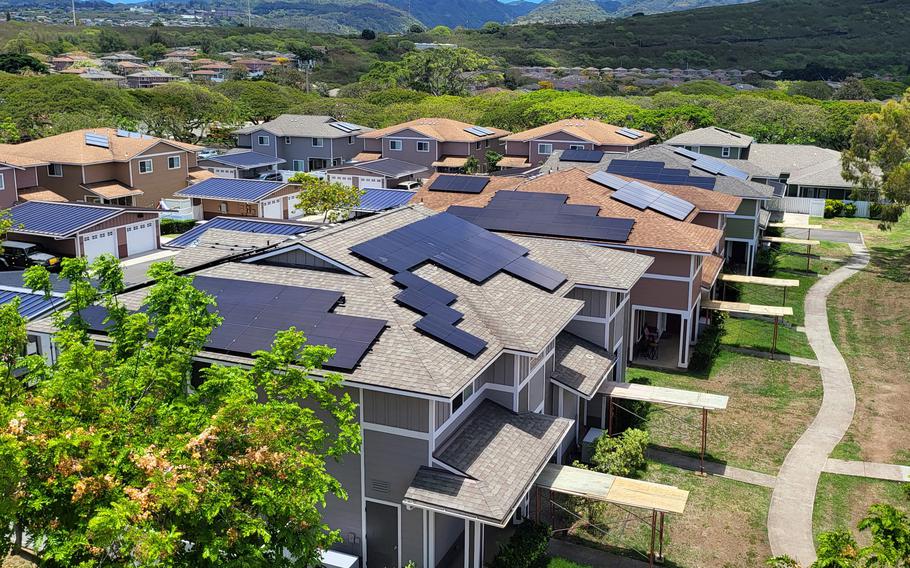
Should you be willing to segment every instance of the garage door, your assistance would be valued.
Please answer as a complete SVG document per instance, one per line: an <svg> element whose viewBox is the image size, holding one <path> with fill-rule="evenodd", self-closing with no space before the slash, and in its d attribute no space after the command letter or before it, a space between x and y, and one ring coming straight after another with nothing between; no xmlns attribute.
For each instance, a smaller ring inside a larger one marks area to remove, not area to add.
<svg viewBox="0 0 910 568"><path fill-rule="evenodd" d="M358 187L362 189L369 188L385 188L385 183L384 185L385 179L382 177L377 177L361 176L359 179L359 183Z"/></svg>
<svg viewBox="0 0 910 568"><path fill-rule="evenodd" d="M341 183L349 186L353 186L353 176L349 175L331 174L327 177L330 182Z"/></svg>
<svg viewBox="0 0 910 568"><path fill-rule="evenodd" d="M126 227L127 237L127 251L130 256L156 249L157 243L155 225L155 221L148 221Z"/></svg>
<svg viewBox="0 0 910 568"><path fill-rule="evenodd" d="M303 216L306 212L302 209L298 209L296 205L299 201L298 195L290 195L286 197L288 204L288 218L293 219Z"/></svg>
<svg viewBox="0 0 910 568"><path fill-rule="evenodd" d="M216 168L211 169L215 176L221 178L237 178L237 170L234 168Z"/></svg>
<svg viewBox="0 0 910 568"><path fill-rule="evenodd" d="M102 254L107 253L119 258L115 230L111 229L94 233L83 235L83 254L90 262Z"/></svg>
<svg viewBox="0 0 910 568"><path fill-rule="evenodd" d="M279 219L283 218L282 198L278 198L274 199L268 200L262 202L262 215L264 218Z"/></svg>

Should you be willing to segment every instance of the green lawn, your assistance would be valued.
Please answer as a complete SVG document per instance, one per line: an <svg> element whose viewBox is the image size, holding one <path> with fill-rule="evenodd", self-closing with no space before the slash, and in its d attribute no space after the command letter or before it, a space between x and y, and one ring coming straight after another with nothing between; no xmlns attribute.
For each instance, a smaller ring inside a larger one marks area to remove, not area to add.
<svg viewBox="0 0 910 568"><path fill-rule="evenodd" d="M729 317L726 322L725 328L726 332L720 341L724 345L752 349L770 354L773 341L773 323L767 321L754 319L744 319ZM815 355L809 344L805 333L783 325L779 325L777 343L775 352L792 356L815 359Z"/></svg>
<svg viewBox="0 0 910 568"><path fill-rule="evenodd" d="M836 529L850 529L862 545L868 544L868 536L857 530L856 526L872 504L883 502L890 504L910 514L910 503L903 491L900 483L842 475L823 473L817 487L813 519L813 531L816 538L819 533Z"/></svg>
<svg viewBox="0 0 910 568"><path fill-rule="evenodd" d="M588 565L578 564L569 560L562 558L555 557L551 558L547 565L547 568L592 568Z"/></svg>
<svg viewBox="0 0 910 568"><path fill-rule="evenodd" d="M628 369L627 379L636 382L645 381L651 385L723 394L730 397L727 410L709 412L707 459L775 475L789 450L814 417L820 405L822 393L819 369L812 367L746 356L722 351L707 376L633 368ZM700 413L693 410L655 406L643 426L650 432L653 446L698 456L699 445Z"/></svg>

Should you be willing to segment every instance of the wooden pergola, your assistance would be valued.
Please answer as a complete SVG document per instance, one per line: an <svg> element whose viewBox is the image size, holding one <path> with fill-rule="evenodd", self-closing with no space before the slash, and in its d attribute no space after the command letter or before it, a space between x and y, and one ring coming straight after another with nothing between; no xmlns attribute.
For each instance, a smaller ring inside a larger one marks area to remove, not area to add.
<svg viewBox="0 0 910 568"><path fill-rule="evenodd" d="M752 284L772 287L783 288L783 296L782 305L786 305L787 289L799 287L800 281L796 279L787 279L763 277L732 274L720 274L718 279L725 283L723 297L726 297L726 282L737 283Z"/></svg>
<svg viewBox="0 0 910 568"><path fill-rule="evenodd" d="M820 241L809 239L800 239L784 237L773 237L768 236L762 237L762 241L777 244L783 244L804 245L808 248L806 249L807 267L805 271L810 272L811 251L811 247L820 245Z"/></svg>
<svg viewBox="0 0 910 568"><path fill-rule="evenodd" d="M771 350L771 357L775 354L778 335L780 317L793 316L793 311L792 307L784 306L778 306L758 305L745 303L710 300L702 302L702 309L711 310L733 313L738 313L768 317L773 317L774 327Z"/></svg>

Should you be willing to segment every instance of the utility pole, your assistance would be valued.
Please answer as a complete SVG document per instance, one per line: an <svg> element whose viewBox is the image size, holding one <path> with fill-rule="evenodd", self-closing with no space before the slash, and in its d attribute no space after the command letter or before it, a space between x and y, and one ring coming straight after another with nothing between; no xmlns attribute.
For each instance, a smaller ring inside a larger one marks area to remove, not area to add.
<svg viewBox="0 0 910 568"><path fill-rule="evenodd" d="M247 0L248 18L248 27L251 27L251 0Z"/></svg>
<svg viewBox="0 0 910 568"><path fill-rule="evenodd" d="M77 25L76 15L75 4L75 0L72 0L71 5L72 9L72 13L73 25L75 28Z"/></svg>

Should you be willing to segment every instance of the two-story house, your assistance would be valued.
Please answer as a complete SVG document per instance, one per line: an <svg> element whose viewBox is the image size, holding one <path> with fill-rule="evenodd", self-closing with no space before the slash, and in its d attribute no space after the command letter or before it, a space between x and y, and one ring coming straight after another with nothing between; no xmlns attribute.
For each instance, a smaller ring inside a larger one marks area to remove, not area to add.
<svg viewBox="0 0 910 568"><path fill-rule="evenodd" d="M754 139L750 136L714 126L686 131L667 140L666 144L677 147L682 147L698 153L718 158L745 160L749 158L750 152Z"/></svg>
<svg viewBox="0 0 910 568"><path fill-rule="evenodd" d="M40 165L34 165L34 177L27 180L31 186L50 191L66 200L105 204L129 205L156 208L162 199L171 197L175 192L186 187L190 168L195 168L198 146L115 129L99 128L79 130L18 144L5 146L3 152ZM21 178L18 183L21 198L26 180Z"/></svg>
<svg viewBox="0 0 910 568"><path fill-rule="evenodd" d="M489 150L501 155L504 151L503 137L510 133L500 129L481 127L450 119L440 118L422 118L358 135L363 142L362 153L358 158L359 162L384 158L390 158L420 165L437 172L460 172L468 162L469 158L474 157L482 171L491 169L494 165L486 163L486 154Z"/></svg>
<svg viewBox="0 0 910 568"><path fill-rule="evenodd" d="M556 151L586 151L592 154L597 152L628 153L651 144L656 135L630 128L616 126L594 119L566 119L527 130L511 134L502 139L505 143L505 155L496 165L504 169L537 167L541 165Z"/></svg>
<svg viewBox="0 0 910 568"><path fill-rule="evenodd" d="M281 159L294 171L305 172L320 170L335 166L339 166L355 157L362 150L362 143L357 139L361 134L372 132L371 128L336 120L330 116L282 114L273 120L261 124L245 127L234 132L238 147Z"/></svg>
<svg viewBox="0 0 910 568"><path fill-rule="evenodd" d="M363 440L360 453L326 465L348 494L345 500L329 497L322 519L343 537L336 551L358 556L366 568L402 566L412 560L418 568L458 565L480 568L491 555L510 524L528 516L531 489L549 461L563 462L590 426L604 427L606 383L623 378L624 364L613 348L625 346L630 314L630 290L653 261L647 257L574 242L494 234L454 216L411 206L304 235L238 261L225 262L194 272L194 286L215 295L224 320L223 329L211 337L199 360L248 365L255 350L269 347L274 332L292 326L305 331L312 342L337 348L325 368L344 377L338 394L348 394L357 405ZM42 319L29 327L49 354L52 322ZM148 289L124 293L124 305L136 306ZM91 336L104 345L103 329L94 329ZM591 342L574 333L584 326Z"/></svg>
<svg viewBox="0 0 910 568"><path fill-rule="evenodd" d="M16 145L0 144L0 210L9 208L22 198L26 192L35 192L38 188L38 169L49 164L42 159L30 157L16 153Z"/></svg>

